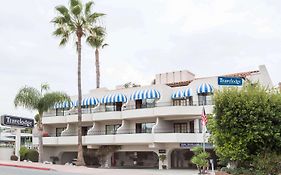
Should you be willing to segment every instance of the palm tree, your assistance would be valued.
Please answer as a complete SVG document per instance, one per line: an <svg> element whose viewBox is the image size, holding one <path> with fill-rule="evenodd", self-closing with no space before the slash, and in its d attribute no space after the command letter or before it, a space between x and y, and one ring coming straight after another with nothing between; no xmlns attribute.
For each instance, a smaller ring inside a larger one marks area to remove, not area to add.
<svg viewBox="0 0 281 175"><path fill-rule="evenodd" d="M83 36L88 36L91 30L93 30L94 26L97 22L100 17L106 14L92 12L93 1L87 2L84 7L81 0L69 0L69 8L62 5L55 7L56 11L58 12L58 16L51 21L55 24L56 30L52 33L62 39L58 45L63 46L69 41L70 37L74 37L74 39L76 46L76 50L78 54L78 70L77 68L78 74L78 122L77 126L78 136L78 154L77 161L76 165L85 165L83 154L82 140L81 123L82 114L81 107L82 96L81 83L81 40Z"/></svg>
<svg viewBox="0 0 281 175"><path fill-rule="evenodd" d="M36 116L38 132L39 132L38 138L39 142L39 162L42 162L43 154L43 139L42 141L43 132L42 117L44 112L46 112L56 104L54 103L61 102L66 100L70 100L69 96L65 93L61 92L48 92L49 88L48 84L42 84L40 90L39 90L35 88L26 86L20 89L16 95L14 101L15 108L16 107L21 106L28 109L32 110L36 110L38 113Z"/></svg>
<svg viewBox="0 0 281 175"><path fill-rule="evenodd" d="M99 54L99 49L104 47L108 45L109 44L104 43L105 36L106 32L105 33L105 28L99 26L94 28L90 31L90 35L86 40L89 45L94 48L95 48L95 57L96 75L96 88L100 88L100 71Z"/></svg>

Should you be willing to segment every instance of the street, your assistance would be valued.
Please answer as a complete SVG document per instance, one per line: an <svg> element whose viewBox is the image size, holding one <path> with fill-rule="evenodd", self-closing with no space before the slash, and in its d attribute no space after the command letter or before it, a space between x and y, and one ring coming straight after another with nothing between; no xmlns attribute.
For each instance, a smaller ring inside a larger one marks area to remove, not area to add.
<svg viewBox="0 0 281 175"><path fill-rule="evenodd" d="M73 167L69 168L72 169L74 173L69 172L69 171L43 170L28 169L26 168L14 167L0 166L0 175L79 175L84 174L101 175L113 175L111 174L118 175L132 175L130 174L139 175L193 175L197 173L197 171L193 170L165 170L145 169L94 169L90 169L93 171L89 173L89 169L88 169L84 171L79 171L75 170L75 167Z"/></svg>

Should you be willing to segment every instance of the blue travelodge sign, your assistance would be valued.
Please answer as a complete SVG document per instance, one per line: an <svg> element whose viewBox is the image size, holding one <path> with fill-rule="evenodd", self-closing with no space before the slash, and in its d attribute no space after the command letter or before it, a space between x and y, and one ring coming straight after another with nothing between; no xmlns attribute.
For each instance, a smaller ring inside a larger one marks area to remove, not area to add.
<svg viewBox="0 0 281 175"><path fill-rule="evenodd" d="M233 86L242 86L243 80L242 78L236 77L218 77L218 85Z"/></svg>

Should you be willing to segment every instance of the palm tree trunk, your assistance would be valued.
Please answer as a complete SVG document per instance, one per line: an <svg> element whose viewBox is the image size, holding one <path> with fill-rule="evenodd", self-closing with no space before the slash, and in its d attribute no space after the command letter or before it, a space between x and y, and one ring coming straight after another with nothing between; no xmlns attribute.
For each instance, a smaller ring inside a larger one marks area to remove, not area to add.
<svg viewBox="0 0 281 175"><path fill-rule="evenodd" d="M83 154L82 139L81 122L82 117L81 104L82 98L81 81L81 38L83 33L82 32L82 28L80 31L79 28L77 33L78 41L77 45L78 57L78 122L77 126L78 136L78 154L77 161L76 165L79 166L84 166L85 164Z"/></svg>
<svg viewBox="0 0 281 175"><path fill-rule="evenodd" d="M42 119L42 115L39 114L39 118L37 128L38 126L38 130L39 134L38 132L39 136L38 134L39 147L38 145L39 149L38 148L39 155L38 162L42 163L43 161L43 152L44 154L43 149L43 137L42 139L43 135L43 130Z"/></svg>
<svg viewBox="0 0 281 175"><path fill-rule="evenodd" d="M100 88L100 70L99 55L99 51L96 47L95 54L95 58L96 72L96 88Z"/></svg>

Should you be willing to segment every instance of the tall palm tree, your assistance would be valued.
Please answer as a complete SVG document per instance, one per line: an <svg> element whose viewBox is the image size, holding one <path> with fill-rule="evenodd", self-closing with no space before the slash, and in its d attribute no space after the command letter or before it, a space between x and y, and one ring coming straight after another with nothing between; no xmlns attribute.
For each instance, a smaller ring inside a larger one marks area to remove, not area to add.
<svg viewBox="0 0 281 175"><path fill-rule="evenodd" d="M70 37L74 37L74 39L76 46L76 50L78 54L78 70L77 68L78 74L78 122L77 126L78 136L78 150L77 165L85 165L83 154L82 140L81 123L82 116L81 105L82 98L81 81L81 40L83 36L87 37L92 29L95 25L100 17L106 14L100 13L92 12L93 1L89 1L83 6L81 0L69 0L69 8L62 5L55 7L56 11L58 12L58 16L51 21L55 24L56 29L52 34L61 38L60 44L58 45L63 46L69 41Z"/></svg>
<svg viewBox="0 0 281 175"><path fill-rule="evenodd" d="M70 100L69 96L65 93L61 92L48 92L49 88L48 84L42 84L40 90L39 90L35 88L26 86L20 89L16 95L14 101L15 108L16 107L21 106L28 109L33 110L35 110L39 113L36 115L37 121L37 126L39 134L38 136L39 144L39 162L42 162L43 154L43 139L42 141L43 132L42 117L44 112L46 112L56 104L54 103L61 102L66 100Z"/></svg>
<svg viewBox="0 0 281 175"><path fill-rule="evenodd" d="M88 37L86 41L91 47L95 48L95 57L96 75L96 88L100 88L100 71L99 54L99 49L104 47L108 45L109 44L104 43L106 32L105 33L105 28L98 26L96 27L95 27L90 31L90 35Z"/></svg>

